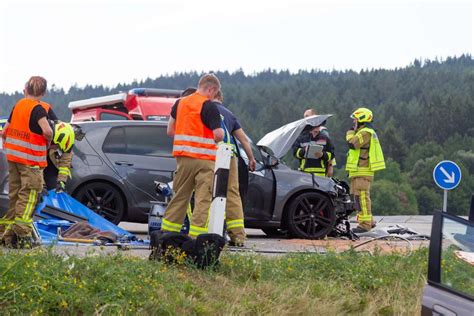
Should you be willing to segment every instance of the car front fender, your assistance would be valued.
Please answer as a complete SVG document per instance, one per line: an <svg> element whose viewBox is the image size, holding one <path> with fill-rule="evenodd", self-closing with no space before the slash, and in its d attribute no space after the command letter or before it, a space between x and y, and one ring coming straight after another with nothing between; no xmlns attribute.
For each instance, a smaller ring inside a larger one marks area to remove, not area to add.
<svg viewBox="0 0 474 316"><path fill-rule="evenodd" d="M274 171L276 183L277 183L276 190L275 204L273 216L272 220L280 221L283 216L285 207L292 198L301 193L311 191L316 191L328 195L334 204L333 197L337 196L336 183L331 178L315 176L311 174L293 170L291 169L275 169Z"/></svg>

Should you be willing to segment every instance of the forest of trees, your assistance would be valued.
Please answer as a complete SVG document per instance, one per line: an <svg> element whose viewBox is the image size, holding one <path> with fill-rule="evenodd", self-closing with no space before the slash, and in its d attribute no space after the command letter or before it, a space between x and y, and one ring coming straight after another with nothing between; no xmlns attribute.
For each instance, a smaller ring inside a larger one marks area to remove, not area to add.
<svg viewBox="0 0 474 316"><path fill-rule="evenodd" d="M256 141L268 132L290 122L301 118L305 109L314 108L320 114L335 114L326 123L336 147L337 168L336 175L340 178L345 178L344 166L347 147L344 141L345 132L351 125L350 113L360 105L374 110L375 124L388 163L385 171L377 173L372 192L374 214L431 214L433 210L442 208L442 190L436 187L432 178L432 171L437 162L447 158L460 164L463 174L461 185L449 194L448 211L458 214L467 214L471 195L474 191L474 61L470 54L441 60L416 60L408 67L391 70L380 69L356 71L300 71L295 74L285 71L269 70L247 76L243 71L230 72L216 72L222 83L225 103L239 118L245 130ZM68 91L52 86L44 100L51 103L59 117L66 120L71 116L67 106L69 101L105 95L140 87L180 89L196 85L201 73L192 72L170 75L128 84L120 84L112 88L100 86L71 87ZM0 115L7 115L21 95L17 94L0 94ZM296 166L293 158L289 156L284 159L290 166Z"/></svg>

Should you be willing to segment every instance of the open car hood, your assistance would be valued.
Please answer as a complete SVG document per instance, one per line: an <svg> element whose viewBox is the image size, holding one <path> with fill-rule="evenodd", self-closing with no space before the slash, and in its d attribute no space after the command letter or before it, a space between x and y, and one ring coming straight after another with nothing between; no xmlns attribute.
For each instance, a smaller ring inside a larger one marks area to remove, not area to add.
<svg viewBox="0 0 474 316"><path fill-rule="evenodd" d="M309 125L312 126L319 126L333 114L328 114L324 115L316 115L301 119L287 124L267 134L256 144L266 152L271 154L278 158L282 158L290 149L305 127Z"/></svg>

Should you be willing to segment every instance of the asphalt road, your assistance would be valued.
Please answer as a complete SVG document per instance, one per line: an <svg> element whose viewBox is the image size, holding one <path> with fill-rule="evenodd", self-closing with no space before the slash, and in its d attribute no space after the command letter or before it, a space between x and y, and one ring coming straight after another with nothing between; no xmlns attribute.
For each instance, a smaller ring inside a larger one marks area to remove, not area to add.
<svg viewBox="0 0 474 316"><path fill-rule="evenodd" d="M248 251L253 252L267 254L277 254L290 252L305 253L323 253L330 249L338 251L343 251L360 244L370 239L370 237L361 238L359 241L354 241L332 238L321 240L312 240L281 238L271 238L267 236L260 229L246 229L247 235L246 247ZM383 229L390 226L394 226L398 225L409 229L423 235L430 236L432 216L384 216L375 218L378 224L374 232L376 234L378 229ZM372 250L375 246L382 248L387 248L387 251L392 250L402 251L411 247L428 246L428 241L415 241L408 244L406 241L398 240L392 241L382 241L373 243L366 246ZM119 225L125 229L135 234L140 238L147 239L147 224L143 224L124 222ZM239 249L232 248L232 251L238 252ZM357 225L353 222L353 226Z"/></svg>
<svg viewBox="0 0 474 316"><path fill-rule="evenodd" d="M406 227L425 235L430 235L431 229L432 216L421 216L374 216L377 223L377 228L381 228L390 226L394 226L398 225ZM133 233L141 235L147 235L147 224L143 224L128 222L122 222L119 226ZM250 240L255 239L260 239L266 235L261 230L257 229L246 229L247 234ZM354 221L351 225L355 226Z"/></svg>
<svg viewBox="0 0 474 316"><path fill-rule="evenodd" d="M359 240L355 241L344 239L329 238L322 240L312 240L281 238L273 238L267 237L260 229L247 229L248 238L245 248L226 248L225 251L233 253L237 255L258 254L269 256L277 256L289 253L301 254L302 253L325 253L329 251L343 252L352 248L358 251L372 252L376 249L385 253L398 252L409 252L420 247L428 247L429 241L386 240L371 241L371 237L363 237ZM146 245L121 249L115 246L105 246L100 247L81 244L66 246L63 245L54 247L54 252L67 256L90 256L111 254L119 252L127 256L139 257L145 259L149 258L150 250ZM431 226L431 216L386 216L384 217L375 217L378 223L377 227L374 231L390 226L400 225L422 234L429 235ZM148 239L146 224L141 224L124 222L119 225L125 229L137 235L137 237L146 240Z"/></svg>

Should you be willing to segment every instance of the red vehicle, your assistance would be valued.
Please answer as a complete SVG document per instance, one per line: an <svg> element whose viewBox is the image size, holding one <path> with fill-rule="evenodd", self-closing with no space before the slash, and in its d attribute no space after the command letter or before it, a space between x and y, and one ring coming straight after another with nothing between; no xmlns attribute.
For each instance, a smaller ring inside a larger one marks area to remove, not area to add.
<svg viewBox="0 0 474 316"><path fill-rule="evenodd" d="M143 120L166 121L169 119L171 108L182 92L179 90L159 89L147 88L135 88L126 93L125 92L112 95L81 100L70 102L68 107L73 113L71 122L104 120Z"/></svg>

